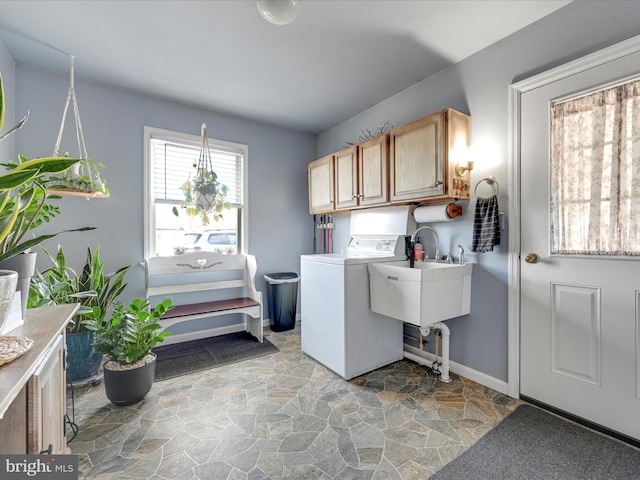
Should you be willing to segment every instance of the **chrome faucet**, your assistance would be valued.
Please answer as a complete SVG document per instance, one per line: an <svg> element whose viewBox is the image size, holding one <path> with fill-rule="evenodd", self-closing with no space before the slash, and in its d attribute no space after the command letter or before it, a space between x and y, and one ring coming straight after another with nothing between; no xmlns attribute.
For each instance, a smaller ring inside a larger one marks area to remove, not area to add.
<svg viewBox="0 0 640 480"><path fill-rule="evenodd" d="M412 234L411 239L411 243L412 247L415 244L418 232L419 232L424 229L427 229L433 232L436 241L435 250L435 260L437 261L439 257L439 237L437 231L432 227L428 225L427 225L420 227Z"/></svg>
<svg viewBox="0 0 640 480"><path fill-rule="evenodd" d="M464 250L462 246L458 244L457 249L458 247L459 262L460 264L464 263Z"/></svg>

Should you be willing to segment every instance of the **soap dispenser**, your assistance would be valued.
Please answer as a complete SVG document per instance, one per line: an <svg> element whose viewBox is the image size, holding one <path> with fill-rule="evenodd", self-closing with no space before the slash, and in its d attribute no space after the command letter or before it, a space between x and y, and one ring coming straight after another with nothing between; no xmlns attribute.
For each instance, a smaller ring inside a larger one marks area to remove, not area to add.
<svg viewBox="0 0 640 480"><path fill-rule="evenodd" d="M422 244L419 241L415 243L414 248L414 261L424 261L425 257L425 252Z"/></svg>

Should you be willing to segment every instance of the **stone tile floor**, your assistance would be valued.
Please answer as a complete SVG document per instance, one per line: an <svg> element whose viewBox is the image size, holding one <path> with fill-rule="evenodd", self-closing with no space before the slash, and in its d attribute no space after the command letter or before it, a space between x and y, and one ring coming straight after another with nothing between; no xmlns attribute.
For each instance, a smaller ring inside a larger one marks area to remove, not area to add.
<svg viewBox="0 0 640 480"><path fill-rule="evenodd" d="M345 381L301 352L299 327L291 331L265 334L281 351L263 357L155 383L145 400L130 407L116 407L107 400L102 384L74 390L75 419L80 431L69 445L73 453L79 455L80 478L114 480L153 479L251 480L270 479L356 479L401 480L426 479L472 444L518 406L516 400L453 374L451 383L442 383L424 367L412 361L404 360L349 381Z"/></svg>

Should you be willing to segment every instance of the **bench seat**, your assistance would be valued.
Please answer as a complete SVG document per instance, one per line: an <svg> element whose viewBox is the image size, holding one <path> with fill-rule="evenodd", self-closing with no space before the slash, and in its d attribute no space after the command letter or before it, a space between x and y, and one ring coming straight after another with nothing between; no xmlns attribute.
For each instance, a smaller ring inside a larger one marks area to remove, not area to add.
<svg viewBox="0 0 640 480"><path fill-rule="evenodd" d="M199 303L183 305L176 305L162 316L160 320L166 320L174 318L197 315L223 312L228 313L233 313L232 310L249 307L260 307L260 303L250 298L238 298L228 299Z"/></svg>
<svg viewBox="0 0 640 480"><path fill-rule="evenodd" d="M234 314L242 314L244 319L243 324L219 325L212 323L199 323L195 330L181 327L166 339L164 344L175 343L244 330L248 331L261 342L263 341L263 294L255 289L257 265L255 256L238 254L229 255L220 253L200 251L165 257L152 257L145 260L145 287L147 298L153 298L151 305L168 297L173 301L173 308L164 314L160 320L165 329L184 322Z"/></svg>

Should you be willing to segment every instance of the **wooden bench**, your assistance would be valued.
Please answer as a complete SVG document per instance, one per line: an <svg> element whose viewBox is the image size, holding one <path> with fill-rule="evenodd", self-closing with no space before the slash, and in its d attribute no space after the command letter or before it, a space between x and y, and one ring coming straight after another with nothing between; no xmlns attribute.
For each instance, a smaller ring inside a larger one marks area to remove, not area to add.
<svg viewBox="0 0 640 480"><path fill-rule="evenodd" d="M214 328L170 335L163 344L170 344L232 332L246 330L261 342L263 341L263 303L262 292L255 289L255 279L257 264L254 256L236 254L230 255L211 252L191 252L180 255L164 257L153 257L145 260L145 290L153 305L166 298L171 298L174 308L161 317L161 322L166 329L178 323L203 318L232 314L246 314L244 325L238 324L230 327Z"/></svg>

